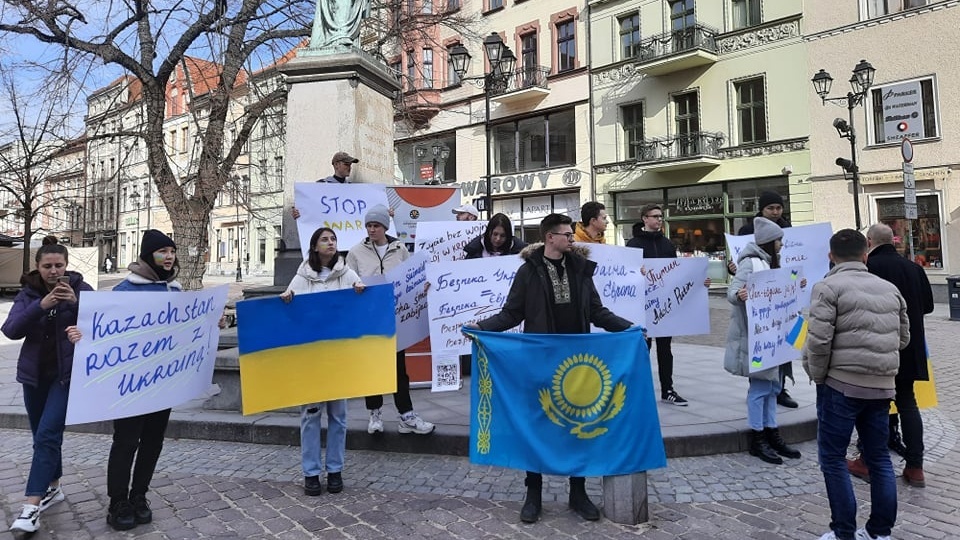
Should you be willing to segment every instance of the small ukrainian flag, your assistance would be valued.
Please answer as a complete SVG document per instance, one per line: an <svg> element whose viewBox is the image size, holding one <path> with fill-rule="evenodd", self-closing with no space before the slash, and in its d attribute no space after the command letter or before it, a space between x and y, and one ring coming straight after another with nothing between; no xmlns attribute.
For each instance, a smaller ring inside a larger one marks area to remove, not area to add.
<svg viewBox="0 0 960 540"><path fill-rule="evenodd" d="M802 350L807 337L808 328L808 324L802 315L798 315L797 321L786 337L787 342L791 344L796 350Z"/></svg>

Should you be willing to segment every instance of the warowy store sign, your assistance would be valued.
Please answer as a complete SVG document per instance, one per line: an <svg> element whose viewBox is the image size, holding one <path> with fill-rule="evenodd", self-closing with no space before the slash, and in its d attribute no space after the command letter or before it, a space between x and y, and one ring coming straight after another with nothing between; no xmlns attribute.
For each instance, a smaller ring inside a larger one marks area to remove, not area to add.
<svg viewBox="0 0 960 540"><path fill-rule="evenodd" d="M884 142L896 142L905 137L917 139L922 138L925 132L923 116L921 86L919 80L885 87L881 90L884 124Z"/></svg>
<svg viewBox="0 0 960 540"><path fill-rule="evenodd" d="M581 179L581 172L575 168L562 171L557 170L495 177L490 178L490 190L492 194L534 191L547 189L552 177L560 176L560 182L566 187L572 187L578 185ZM486 180L478 180L476 181L465 181L460 183L462 196L466 197L486 194Z"/></svg>

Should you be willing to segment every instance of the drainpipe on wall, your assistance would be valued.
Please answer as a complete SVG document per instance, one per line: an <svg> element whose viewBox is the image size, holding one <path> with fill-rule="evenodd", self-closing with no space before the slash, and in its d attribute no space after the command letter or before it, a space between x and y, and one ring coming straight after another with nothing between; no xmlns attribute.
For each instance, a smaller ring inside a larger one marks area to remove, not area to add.
<svg viewBox="0 0 960 540"><path fill-rule="evenodd" d="M593 70L592 64L591 23L591 9L590 0L585 0L586 24L586 28L585 32L587 53L588 77L588 88L589 128L590 150L589 168L590 188L590 199L595 200L597 193L596 177L594 168L596 147L595 138L595 126L594 103L592 79Z"/></svg>

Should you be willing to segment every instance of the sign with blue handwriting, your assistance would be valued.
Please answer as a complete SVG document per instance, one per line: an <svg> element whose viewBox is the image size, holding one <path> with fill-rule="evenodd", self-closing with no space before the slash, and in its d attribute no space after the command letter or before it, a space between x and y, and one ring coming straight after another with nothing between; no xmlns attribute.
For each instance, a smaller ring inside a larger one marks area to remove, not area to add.
<svg viewBox="0 0 960 540"><path fill-rule="evenodd" d="M673 259L661 258L645 259L643 272L646 278L645 295L647 337L665 337L687 335L710 334L708 287L704 286L709 262L706 257L682 257Z"/></svg>
<svg viewBox="0 0 960 540"><path fill-rule="evenodd" d="M772 269L750 273L746 286L748 297L746 302L750 363L750 373L771 368L799 358L802 352L791 343L790 335L800 316L801 307L799 301L802 279L798 267Z"/></svg>
<svg viewBox="0 0 960 540"><path fill-rule="evenodd" d="M345 251L366 238L364 217L368 210L379 204L387 207L386 185L378 184L307 182L294 183L295 205L300 213L297 226L302 254L305 260L309 254L311 236L319 227L329 227L337 234L338 249Z"/></svg>
<svg viewBox="0 0 960 540"><path fill-rule="evenodd" d="M429 257L428 262L450 261L463 260L466 256L463 250L466 245L475 238L484 234L487 223L479 221L435 221L417 223L416 232L415 252L426 252Z"/></svg>
<svg viewBox="0 0 960 540"><path fill-rule="evenodd" d="M429 326L427 312L426 265L427 255L423 253L416 253L405 261L387 272L385 277L393 284L396 315L397 343L397 351L404 350L425 339L429 334Z"/></svg>
<svg viewBox="0 0 960 540"><path fill-rule="evenodd" d="M427 278L430 284L428 295L428 306L431 347L436 350L455 349L459 355L471 354L471 341L460 332L464 324L478 322L499 313L505 302L516 273L523 262L519 256L500 256L458 261L441 261L427 265ZM520 332L521 325L509 331Z"/></svg>
<svg viewBox="0 0 960 540"><path fill-rule="evenodd" d="M644 307L644 292L647 281L641 271L645 263L642 249L629 247L600 244L586 244L585 246L589 251L589 259L597 263L593 279L602 304L617 315L630 321L636 326L646 326L646 317ZM600 328L592 327L592 332L603 332Z"/></svg>
<svg viewBox="0 0 960 540"><path fill-rule="evenodd" d="M833 233L831 224L827 222L785 228L781 253L781 266L785 267L798 265L802 267L802 276L808 280L806 288L800 293L799 300L801 307L809 306L812 285L822 279L829 270L829 241ZM731 260L736 263L740 254L747 244L754 241L754 235L737 236L725 233Z"/></svg>
<svg viewBox="0 0 960 540"><path fill-rule="evenodd" d="M135 416L174 407L205 394L210 388L219 337L218 323L226 303L228 286L223 286L199 291L171 292L106 291L81 293L77 325L83 337L76 345L65 424L71 425Z"/></svg>

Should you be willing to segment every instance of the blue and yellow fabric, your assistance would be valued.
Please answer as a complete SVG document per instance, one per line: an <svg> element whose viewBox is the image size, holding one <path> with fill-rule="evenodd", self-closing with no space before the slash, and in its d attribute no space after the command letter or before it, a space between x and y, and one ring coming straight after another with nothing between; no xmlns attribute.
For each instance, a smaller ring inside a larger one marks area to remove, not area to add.
<svg viewBox="0 0 960 540"><path fill-rule="evenodd" d="M927 409L939 406L936 390L932 362L930 358L929 347L927 343L925 347L927 357L928 371L929 376L928 380L919 381L915 381L914 388L917 405L919 409ZM891 414L897 414L897 409L895 403L891 403Z"/></svg>
<svg viewBox="0 0 960 540"><path fill-rule="evenodd" d="M330 400L396 392L396 336L393 285L368 286L361 295L350 289L298 295L287 305L276 297L237 302L238 337L243 414L247 415L263 411Z"/></svg>
<svg viewBox="0 0 960 540"><path fill-rule="evenodd" d="M666 461L653 387L649 357L642 330L638 327L623 332L587 334L526 334L467 331L474 339L471 387L471 417L470 462L565 476L623 475L663 467Z"/></svg>

